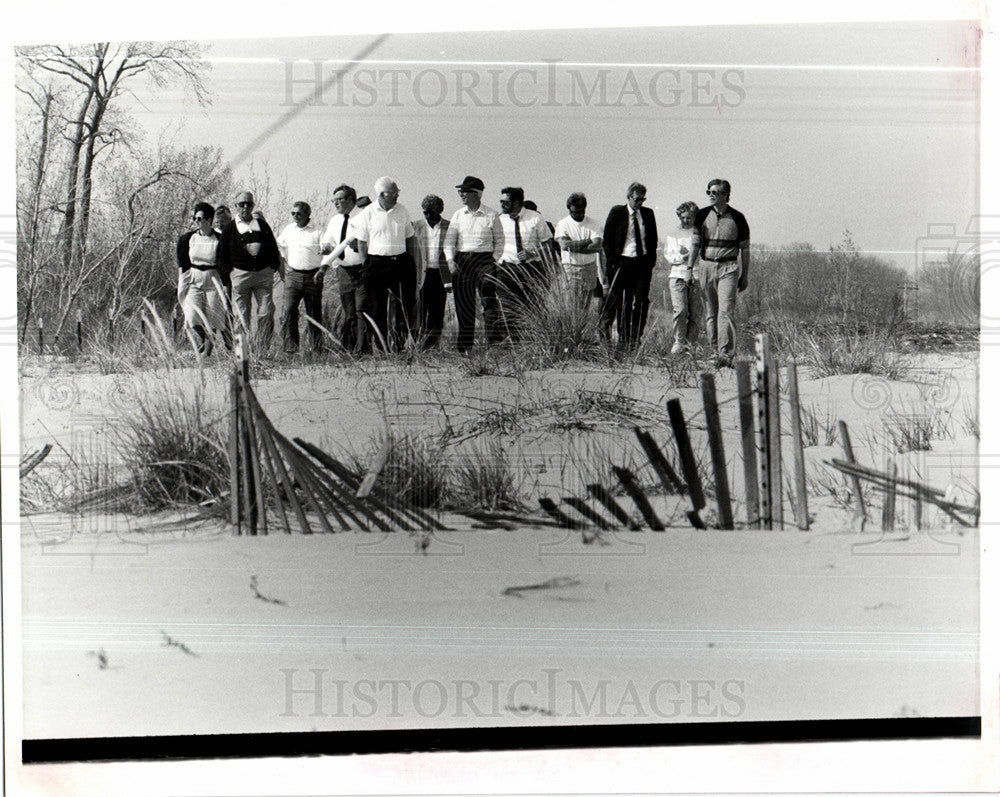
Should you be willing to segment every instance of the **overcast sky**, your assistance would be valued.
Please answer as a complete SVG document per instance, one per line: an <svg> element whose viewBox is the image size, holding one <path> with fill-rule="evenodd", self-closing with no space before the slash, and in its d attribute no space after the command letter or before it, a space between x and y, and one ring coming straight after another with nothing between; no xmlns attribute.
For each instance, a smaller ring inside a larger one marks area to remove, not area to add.
<svg viewBox="0 0 1000 797"><path fill-rule="evenodd" d="M177 93L140 93L132 111L152 137L167 129L177 142L218 144L242 176L251 162L295 197L323 197L315 215L328 218L330 189L345 181L367 194L376 178L387 173L401 184L401 201L417 214L422 195L437 192L450 212L458 206L454 185L469 173L486 181L486 201L495 206L502 186L519 184L552 222L564 216L566 195L579 190L588 194L591 215L602 221L633 179L645 183L661 224L675 223L674 207L688 199L704 204L707 180L723 176L733 184L732 204L748 216L754 241L779 246L802 240L823 249L838 242L847 227L860 247L912 267L915 243L931 225L953 224L962 233L978 208L979 34L969 23L941 21L459 33L426 33L209 41L211 105L199 105ZM286 212L259 198L272 214ZM313 98L318 79L326 87Z"/></svg>

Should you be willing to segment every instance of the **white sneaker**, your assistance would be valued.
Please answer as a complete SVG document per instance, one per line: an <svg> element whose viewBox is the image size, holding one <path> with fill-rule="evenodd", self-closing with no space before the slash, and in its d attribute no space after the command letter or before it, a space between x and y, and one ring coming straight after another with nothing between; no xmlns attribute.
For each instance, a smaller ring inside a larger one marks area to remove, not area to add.
<svg viewBox="0 0 1000 797"><path fill-rule="evenodd" d="M675 342L672 347L670 351L670 355L683 354L688 352L688 347L680 343Z"/></svg>

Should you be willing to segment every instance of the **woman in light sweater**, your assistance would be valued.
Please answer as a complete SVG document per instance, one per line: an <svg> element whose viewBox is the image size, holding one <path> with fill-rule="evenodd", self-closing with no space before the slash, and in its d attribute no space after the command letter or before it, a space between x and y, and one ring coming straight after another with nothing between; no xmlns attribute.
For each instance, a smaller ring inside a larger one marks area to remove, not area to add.
<svg viewBox="0 0 1000 797"><path fill-rule="evenodd" d="M680 224L667 234L664 253L666 261L671 267L668 282L673 310L672 325L673 343L670 354L689 353L697 340L702 314L702 304L699 284L688 265L688 256L691 248L694 218L698 210L697 204L691 201L683 202L676 210Z"/></svg>

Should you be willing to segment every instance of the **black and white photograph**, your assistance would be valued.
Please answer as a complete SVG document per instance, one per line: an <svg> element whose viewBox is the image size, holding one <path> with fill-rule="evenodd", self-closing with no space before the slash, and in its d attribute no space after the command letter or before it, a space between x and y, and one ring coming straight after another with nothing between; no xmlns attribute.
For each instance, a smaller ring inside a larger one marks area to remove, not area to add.
<svg viewBox="0 0 1000 797"><path fill-rule="evenodd" d="M990 62L994 34L985 6L961 3L916 4L907 15L880 2L807 12L782 6L654 9L568 4L488 8L315 5L64 9L49 1L20 12L8 44L6 193L0 223L3 246L3 624L5 785L15 794L593 793L787 791L994 791L1000 786L994 588L991 377L1000 328L990 307L992 269L1000 260Z"/></svg>

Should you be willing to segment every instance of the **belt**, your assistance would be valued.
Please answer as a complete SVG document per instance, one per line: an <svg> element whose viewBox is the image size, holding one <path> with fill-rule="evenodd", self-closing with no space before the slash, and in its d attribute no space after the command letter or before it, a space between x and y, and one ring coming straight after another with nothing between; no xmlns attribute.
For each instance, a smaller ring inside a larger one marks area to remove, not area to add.
<svg viewBox="0 0 1000 797"><path fill-rule="evenodd" d="M311 275L315 273L321 269L318 268L310 269L306 270L298 269L291 269L290 267L289 271L294 273L306 275Z"/></svg>
<svg viewBox="0 0 1000 797"><path fill-rule="evenodd" d="M736 257L731 258L717 259L702 257L702 261L703 260L720 264L738 262Z"/></svg>
<svg viewBox="0 0 1000 797"><path fill-rule="evenodd" d="M201 271L208 271L217 269L217 265L205 265L191 264L191 268Z"/></svg>
<svg viewBox="0 0 1000 797"><path fill-rule="evenodd" d="M408 256L404 252L403 254L393 255L385 255L371 254L370 256L374 258L376 257L381 259L388 260L398 260Z"/></svg>

